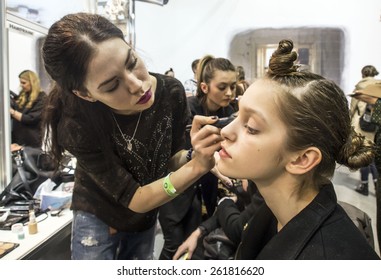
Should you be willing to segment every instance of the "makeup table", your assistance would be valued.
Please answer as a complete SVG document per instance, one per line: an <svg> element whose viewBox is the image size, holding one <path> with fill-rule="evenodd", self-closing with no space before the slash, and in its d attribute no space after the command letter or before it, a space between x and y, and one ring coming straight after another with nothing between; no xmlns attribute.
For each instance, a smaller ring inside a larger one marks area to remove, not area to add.
<svg viewBox="0 0 381 280"><path fill-rule="evenodd" d="M2 257L0 260L11 259L9 260L24 259L45 260L52 259L57 260L70 259L70 245L72 216L72 211L68 209L64 209L58 216L52 216L50 212L41 215L36 218L38 225L38 233L31 235L28 232L28 226L25 224L23 228L25 236L23 239L19 239L17 234L12 232L11 230L0 230L0 242L10 242L20 244L17 247Z"/></svg>

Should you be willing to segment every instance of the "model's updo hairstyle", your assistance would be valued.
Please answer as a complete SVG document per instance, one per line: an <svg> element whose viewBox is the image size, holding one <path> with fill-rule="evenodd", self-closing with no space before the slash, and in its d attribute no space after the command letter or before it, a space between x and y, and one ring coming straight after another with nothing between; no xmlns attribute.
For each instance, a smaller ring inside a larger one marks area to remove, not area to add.
<svg viewBox="0 0 381 280"><path fill-rule="evenodd" d="M275 75L286 75L297 71L297 67L294 63L298 57L296 52L293 49L293 42L289 40L283 40L279 42L277 50L275 50L270 59L268 73Z"/></svg>
<svg viewBox="0 0 381 280"><path fill-rule="evenodd" d="M272 55L269 62L269 68L265 78L270 80L275 87L279 89L275 101L280 117L287 127L288 135L286 149L293 151L301 150L313 146L319 148L322 154L322 161L315 169L312 180L320 182L332 177L337 163L342 164L353 170L369 165L374 157L374 144L363 136L355 132L351 124L348 102L344 93L334 82L326 79L319 75L306 71L299 71L296 64L297 54L293 49L293 42L289 40L281 40L277 49Z"/></svg>

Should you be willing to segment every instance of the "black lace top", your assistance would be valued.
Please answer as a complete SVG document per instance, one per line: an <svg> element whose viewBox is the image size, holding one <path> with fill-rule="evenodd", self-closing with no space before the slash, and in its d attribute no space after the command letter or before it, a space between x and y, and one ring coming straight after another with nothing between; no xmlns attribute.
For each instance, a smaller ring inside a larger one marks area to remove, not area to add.
<svg viewBox="0 0 381 280"><path fill-rule="evenodd" d="M77 164L72 205L72 210L82 210L93 214L110 226L118 230L131 232L142 231L153 226L156 220L157 208L145 214L136 213L128 209L128 205L137 188L145 185L165 176L168 172L168 161L174 154L184 148L184 139L185 127L189 118L187 103L184 89L181 83L176 79L162 75L150 73L157 78L157 85L154 104L148 109L142 112L141 118L132 142L132 149L128 151L126 141L132 138L138 119L139 115L114 115L124 135L124 139L113 120L110 124L114 129L110 138L113 151L107 161L100 147L87 137L85 131L81 126L81 122L74 119L65 120L65 132L60 135L64 147L77 158Z"/></svg>

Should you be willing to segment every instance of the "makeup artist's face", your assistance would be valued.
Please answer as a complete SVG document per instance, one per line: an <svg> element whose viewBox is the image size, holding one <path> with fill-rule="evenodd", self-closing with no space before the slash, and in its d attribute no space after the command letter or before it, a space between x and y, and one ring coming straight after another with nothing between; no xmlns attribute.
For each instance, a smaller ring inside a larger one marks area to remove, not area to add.
<svg viewBox="0 0 381 280"><path fill-rule="evenodd" d="M126 42L118 38L114 38L98 44L98 49L88 66L88 71L85 86L88 91L88 96L92 99L88 101L95 101L102 102L114 110L112 111L122 114L133 114L148 108L154 103L154 93L152 87L155 78L149 74L143 62Z"/></svg>

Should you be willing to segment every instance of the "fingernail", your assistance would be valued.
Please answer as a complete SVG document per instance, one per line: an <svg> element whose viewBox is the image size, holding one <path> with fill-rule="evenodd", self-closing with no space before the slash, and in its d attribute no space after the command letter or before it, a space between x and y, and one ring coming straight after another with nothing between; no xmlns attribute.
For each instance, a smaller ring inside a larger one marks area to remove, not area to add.
<svg viewBox="0 0 381 280"><path fill-rule="evenodd" d="M211 119L218 119L218 116L211 116Z"/></svg>

